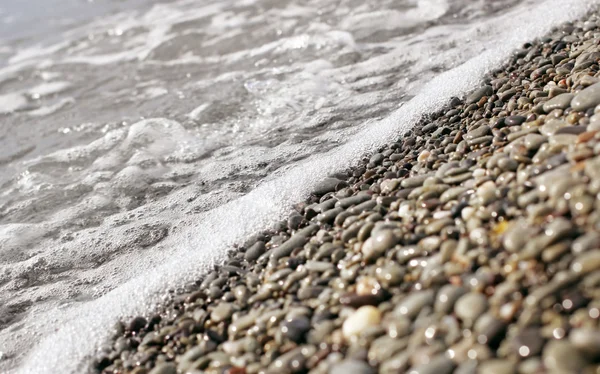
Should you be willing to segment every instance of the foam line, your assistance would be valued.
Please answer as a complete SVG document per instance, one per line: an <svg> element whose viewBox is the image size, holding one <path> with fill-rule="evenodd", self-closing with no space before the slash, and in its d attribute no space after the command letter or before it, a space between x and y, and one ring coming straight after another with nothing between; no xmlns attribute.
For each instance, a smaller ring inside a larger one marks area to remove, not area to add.
<svg viewBox="0 0 600 374"><path fill-rule="evenodd" d="M590 8L598 5L598 0L548 0L532 6L527 12L517 13L511 12L482 25L482 32L493 33L497 42L491 49L455 68L440 75L424 86L420 93L384 120L365 124L364 129L343 145L327 154L313 157L302 162L277 179L265 183L241 198L221 206L201 216L197 225L178 238L178 245L173 254L173 260L155 269L148 269L145 274L126 283L102 297L73 309L61 312L69 323L58 327L55 333L44 338L27 358L18 372L35 374L54 373L76 373L85 371L86 359L90 358L98 344L108 337L110 328L119 317L146 313L160 298L161 292L197 278L215 262L223 259L229 246L282 217L289 209L290 204L305 199L313 186L330 173L354 165L360 155L371 152L409 129L424 114L437 110L453 96L460 96L477 87L485 73L501 64L520 44L549 32L552 26L583 16Z"/></svg>

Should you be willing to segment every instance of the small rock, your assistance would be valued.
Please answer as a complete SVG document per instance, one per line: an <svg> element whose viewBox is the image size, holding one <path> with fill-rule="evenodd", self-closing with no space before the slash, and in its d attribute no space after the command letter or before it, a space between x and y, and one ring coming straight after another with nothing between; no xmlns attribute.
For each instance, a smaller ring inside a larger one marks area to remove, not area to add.
<svg viewBox="0 0 600 374"><path fill-rule="evenodd" d="M482 294L475 292L470 292L460 297L456 302L454 309L456 315L464 321L469 321L473 322L483 313L487 310L488 306L488 302L486 297Z"/></svg>
<svg viewBox="0 0 600 374"><path fill-rule="evenodd" d="M345 338L349 339L361 333L368 328L379 324L381 320L381 313L375 306L363 306L358 309L345 320L343 324L342 331Z"/></svg>
<svg viewBox="0 0 600 374"><path fill-rule="evenodd" d="M545 366L548 370L558 372L566 372L573 373L580 372L588 363L581 353L569 342L562 340L553 340L548 342L544 348L542 357Z"/></svg>
<svg viewBox="0 0 600 374"><path fill-rule="evenodd" d="M584 111L594 107L600 103L600 82L586 88L573 97L571 104L572 109L578 111Z"/></svg>
<svg viewBox="0 0 600 374"><path fill-rule="evenodd" d="M493 89L491 86L487 85L478 89L472 93L468 96L467 95L466 102L467 104L471 104L479 102L482 97L487 96L491 96L493 93Z"/></svg>

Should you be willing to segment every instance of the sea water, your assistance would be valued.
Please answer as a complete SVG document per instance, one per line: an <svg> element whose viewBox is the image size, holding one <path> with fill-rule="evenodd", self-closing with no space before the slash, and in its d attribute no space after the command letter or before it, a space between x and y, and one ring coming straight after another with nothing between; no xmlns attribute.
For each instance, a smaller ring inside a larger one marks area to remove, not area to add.
<svg viewBox="0 0 600 374"><path fill-rule="evenodd" d="M199 277L245 237L284 218L321 178L353 165L363 156L400 136L424 114L440 109L454 96L460 96L477 87L485 73L498 66L523 43L550 31L554 25L579 17L597 5L595 0L362 0L124 1L29 0L0 5L0 353L0 371L31 373L81 373L118 318L151 312L169 290L176 290Z"/></svg>

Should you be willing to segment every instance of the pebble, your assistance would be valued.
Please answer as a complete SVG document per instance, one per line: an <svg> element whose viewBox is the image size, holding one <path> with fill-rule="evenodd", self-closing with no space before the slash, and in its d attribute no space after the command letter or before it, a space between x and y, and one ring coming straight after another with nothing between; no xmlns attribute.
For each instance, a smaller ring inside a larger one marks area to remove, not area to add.
<svg viewBox="0 0 600 374"><path fill-rule="evenodd" d="M458 299L455 304L454 310L457 316L463 320L468 321L474 321L482 314L487 310L488 306L488 301L486 297L482 294L475 292L470 292L465 294Z"/></svg>
<svg viewBox="0 0 600 374"><path fill-rule="evenodd" d="M584 89L574 96L571 102L571 106L573 110L582 111L592 108L599 104L600 104L600 83L596 83Z"/></svg>
<svg viewBox="0 0 600 374"><path fill-rule="evenodd" d="M466 99L466 103L469 104L475 103L485 96L491 96L493 93L493 89L491 86L487 85L478 89L469 95Z"/></svg>
<svg viewBox="0 0 600 374"><path fill-rule="evenodd" d="M575 95L570 93L563 93L551 99L544 103L543 108L546 113L550 113L553 109L559 109L564 110L570 106L571 102Z"/></svg>
<svg viewBox="0 0 600 374"><path fill-rule="evenodd" d="M304 316L298 316L293 318L288 319L281 324L281 331L284 336L292 341L299 342L303 340L304 336L309 330L311 326L310 320Z"/></svg>
<svg viewBox="0 0 600 374"><path fill-rule="evenodd" d="M450 285L443 285L436 297L434 308L437 313L446 314L454 309L454 305L456 301L462 296L468 292L468 291L465 287L448 284Z"/></svg>
<svg viewBox="0 0 600 374"><path fill-rule="evenodd" d="M371 260L380 257L387 250L392 247L396 244L396 238L392 231L388 230L380 230L367 239L363 244L361 249L363 254L367 260Z"/></svg>
<svg viewBox="0 0 600 374"><path fill-rule="evenodd" d="M379 325L381 318L381 313L375 306L362 306L355 311L344 321L342 329L344 337L348 339L360 334L370 327Z"/></svg>
<svg viewBox="0 0 600 374"><path fill-rule="evenodd" d="M558 372L565 372L574 373L579 372L589 363L580 352L570 343L566 341L556 340L552 340L546 344L543 351L543 363L548 370Z"/></svg>
<svg viewBox="0 0 600 374"><path fill-rule="evenodd" d="M395 308L394 313L401 316L405 316L409 318L413 318L419 313L421 309L434 303L434 298L435 294L433 290L425 290L412 293L405 297Z"/></svg>
<svg viewBox="0 0 600 374"><path fill-rule="evenodd" d="M234 311L234 305L230 303L221 303L212 311L211 316L211 320L217 323L228 320L232 315Z"/></svg>

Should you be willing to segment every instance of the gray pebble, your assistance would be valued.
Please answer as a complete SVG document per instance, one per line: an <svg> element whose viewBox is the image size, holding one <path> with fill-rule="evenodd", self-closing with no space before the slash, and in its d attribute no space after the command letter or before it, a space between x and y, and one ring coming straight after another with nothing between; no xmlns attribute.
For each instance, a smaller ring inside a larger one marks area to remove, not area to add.
<svg viewBox="0 0 600 374"><path fill-rule="evenodd" d="M580 111L584 111L597 105L600 104L600 83L594 84L581 91L572 99L571 103L571 107L575 110Z"/></svg>

